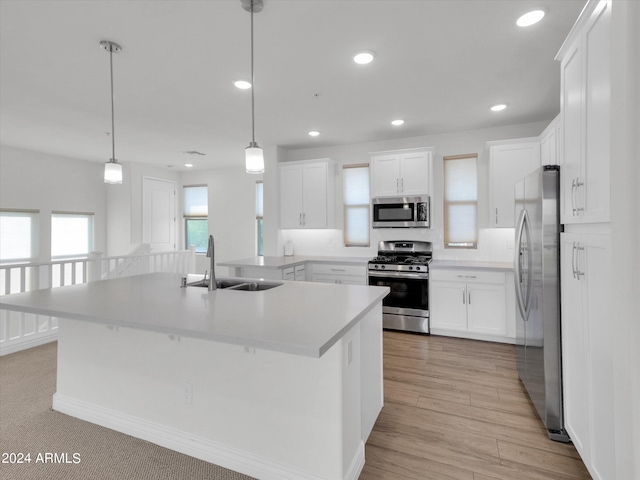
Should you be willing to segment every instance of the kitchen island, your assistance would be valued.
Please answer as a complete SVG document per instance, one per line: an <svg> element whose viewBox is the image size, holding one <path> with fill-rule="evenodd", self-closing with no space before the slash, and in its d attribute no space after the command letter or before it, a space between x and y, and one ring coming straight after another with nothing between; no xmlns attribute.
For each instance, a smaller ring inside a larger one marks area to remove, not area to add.
<svg viewBox="0 0 640 480"><path fill-rule="evenodd" d="M180 276L156 273L4 296L0 308L59 317L57 390L53 400L53 409L261 479L357 479L364 463L364 445L382 406L382 299L388 292L388 288L291 282L263 291L209 290L195 287L180 288Z"/></svg>

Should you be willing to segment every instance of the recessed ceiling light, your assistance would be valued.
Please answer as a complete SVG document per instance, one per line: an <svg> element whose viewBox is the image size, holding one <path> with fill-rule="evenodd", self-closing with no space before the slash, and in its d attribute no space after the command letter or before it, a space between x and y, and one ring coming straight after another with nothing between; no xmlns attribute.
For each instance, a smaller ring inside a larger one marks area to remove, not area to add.
<svg viewBox="0 0 640 480"><path fill-rule="evenodd" d="M507 104L501 103L502 104L497 104L492 106L491 109L492 111L497 112L504 110L507 108Z"/></svg>
<svg viewBox="0 0 640 480"><path fill-rule="evenodd" d="M404 124L404 120L400 119L396 119L391 122L392 125L396 126L400 126L400 125Z"/></svg>
<svg viewBox="0 0 640 480"><path fill-rule="evenodd" d="M354 55L353 60L356 63L364 65L372 62L374 58L374 56L373 52L367 51L361 51Z"/></svg>
<svg viewBox="0 0 640 480"><path fill-rule="evenodd" d="M247 81L243 80L237 80L239 81L235 81L234 84L237 88L242 89L247 89L251 88L251 83Z"/></svg>
<svg viewBox="0 0 640 480"><path fill-rule="evenodd" d="M315 131L310 131L309 130L308 135L315 137L320 135L320 133L321 132L313 130Z"/></svg>
<svg viewBox="0 0 640 480"><path fill-rule="evenodd" d="M521 27L527 27L539 22L545 16L545 12L541 10L535 10L527 13L518 18L516 24Z"/></svg>
<svg viewBox="0 0 640 480"><path fill-rule="evenodd" d="M193 164L189 163L185 163L184 166L187 167L193 167Z"/></svg>

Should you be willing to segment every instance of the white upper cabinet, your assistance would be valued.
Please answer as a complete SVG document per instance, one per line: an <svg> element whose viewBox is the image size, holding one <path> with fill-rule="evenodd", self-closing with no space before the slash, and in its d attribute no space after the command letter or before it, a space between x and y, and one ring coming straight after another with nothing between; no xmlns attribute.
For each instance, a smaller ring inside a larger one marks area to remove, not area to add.
<svg viewBox="0 0 640 480"><path fill-rule="evenodd" d="M560 115L558 115L545 129L540 136L541 160L541 165L561 165L561 153L559 140L561 136L560 127Z"/></svg>
<svg viewBox="0 0 640 480"><path fill-rule="evenodd" d="M327 159L304 162L285 162L279 166L280 182L280 229L310 229L333 228L335 221L335 163Z"/></svg>
<svg viewBox="0 0 640 480"><path fill-rule="evenodd" d="M556 58L561 61L561 114L563 179L561 196L562 220L563 224L610 222L610 25L611 5L610 0L590 3L596 7L580 18Z"/></svg>
<svg viewBox="0 0 640 480"><path fill-rule="evenodd" d="M514 189L516 183L535 170L540 167L540 143L537 137L529 138L490 142L487 143L489 150L489 206L489 227L502 227L515 228L515 196Z"/></svg>
<svg viewBox="0 0 640 480"><path fill-rule="evenodd" d="M430 195L431 190L430 185L431 181L432 161L433 152L427 148L418 150L409 150L385 152L379 152L371 154L372 183L371 192L371 197L417 196Z"/></svg>

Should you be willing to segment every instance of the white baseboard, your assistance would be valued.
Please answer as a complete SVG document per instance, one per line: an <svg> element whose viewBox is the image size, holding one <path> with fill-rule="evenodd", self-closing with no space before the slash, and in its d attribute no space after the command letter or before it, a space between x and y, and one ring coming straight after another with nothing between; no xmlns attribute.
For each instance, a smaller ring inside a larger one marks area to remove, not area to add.
<svg viewBox="0 0 640 480"><path fill-rule="evenodd" d="M53 409L60 412L158 445L262 480L330 480L320 476L283 465L262 457L169 427L103 407L81 401L56 393L53 398ZM343 480L357 480L364 466L364 442L361 443Z"/></svg>
<svg viewBox="0 0 640 480"><path fill-rule="evenodd" d="M11 340L0 343L0 356L2 356L24 350L38 346L58 340L58 335L57 331L43 335L22 337L15 340Z"/></svg>
<svg viewBox="0 0 640 480"><path fill-rule="evenodd" d="M463 331L435 328L431 327L430 334L435 335L453 337L470 339L502 343L515 344L517 339L504 335L497 335Z"/></svg>

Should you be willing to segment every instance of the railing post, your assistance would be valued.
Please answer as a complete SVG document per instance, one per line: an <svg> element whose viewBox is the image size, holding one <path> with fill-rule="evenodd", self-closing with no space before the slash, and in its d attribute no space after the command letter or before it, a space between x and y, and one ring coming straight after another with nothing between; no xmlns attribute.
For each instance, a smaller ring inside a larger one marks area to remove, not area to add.
<svg viewBox="0 0 640 480"><path fill-rule="evenodd" d="M96 281L101 280L102 276L102 266L103 252L91 252L90 255L91 273L89 276L88 281Z"/></svg>
<svg viewBox="0 0 640 480"><path fill-rule="evenodd" d="M195 273L196 271L196 246L192 243L189 247L188 261L186 267L186 271L183 273Z"/></svg>

